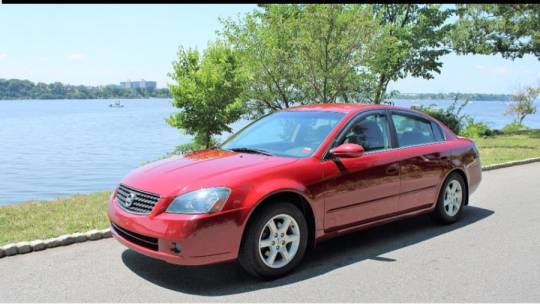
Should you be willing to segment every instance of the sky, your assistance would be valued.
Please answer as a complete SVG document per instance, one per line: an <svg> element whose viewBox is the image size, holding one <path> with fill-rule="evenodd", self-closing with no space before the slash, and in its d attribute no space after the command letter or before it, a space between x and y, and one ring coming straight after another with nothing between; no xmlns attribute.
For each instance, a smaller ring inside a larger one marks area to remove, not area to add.
<svg viewBox="0 0 540 304"><path fill-rule="evenodd" d="M179 46L205 48L208 42L216 38L215 32L220 29L219 17L235 17L255 9L256 5L211 5L178 5L0 5L0 78L16 78L49 83L57 81L70 84L96 85L117 84L122 81L143 79L158 81L158 87L164 87L171 82L167 75L171 70L171 63L175 58ZM508 94L524 86L540 84L540 61L533 56L512 60L503 59L500 55L490 56L474 55L458 56L450 53L442 58L443 64L441 74L430 80L409 77L390 84L390 88L403 92L430 93L458 92L471 93L491 93Z"/></svg>

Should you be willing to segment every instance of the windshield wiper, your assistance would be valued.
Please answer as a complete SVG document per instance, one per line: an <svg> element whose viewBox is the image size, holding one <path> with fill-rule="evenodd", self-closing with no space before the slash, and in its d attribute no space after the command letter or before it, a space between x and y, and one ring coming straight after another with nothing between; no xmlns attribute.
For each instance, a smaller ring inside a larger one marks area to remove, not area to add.
<svg viewBox="0 0 540 304"><path fill-rule="evenodd" d="M253 153L265 155L270 156L272 156L272 154L264 150L255 148L241 147L237 147L239 148L232 148L229 150L236 152Z"/></svg>

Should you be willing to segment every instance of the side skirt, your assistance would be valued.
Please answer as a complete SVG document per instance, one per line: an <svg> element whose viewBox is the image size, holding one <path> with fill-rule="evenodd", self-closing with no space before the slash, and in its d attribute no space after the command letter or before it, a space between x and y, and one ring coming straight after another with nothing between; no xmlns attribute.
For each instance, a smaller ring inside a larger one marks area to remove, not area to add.
<svg viewBox="0 0 540 304"><path fill-rule="evenodd" d="M319 243L332 238L351 233L388 223L415 216L431 212L434 208L434 204L428 204L409 209L403 211L382 216L355 223L341 227L335 228L329 231L325 231L322 235L318 236L315 243Z"/></svg>

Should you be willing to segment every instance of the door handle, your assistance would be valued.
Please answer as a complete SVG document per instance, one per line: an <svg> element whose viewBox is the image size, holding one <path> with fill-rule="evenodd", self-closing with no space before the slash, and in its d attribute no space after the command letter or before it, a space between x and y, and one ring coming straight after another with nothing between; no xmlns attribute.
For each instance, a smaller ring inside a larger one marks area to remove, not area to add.
<svg viewBox="0 0 540 304"><path fill-rule="evenodd" d="M394 164L389 166L386 168L386 174L389 175L395 175L399 173L399 166L398 164Z"/></svg>
<svg viewBox="0 0 540 304"><path fill-rule="evenodd" d="M421 156L422 160L423 160L426 162L437 160L445 161L449 159L449 157L445 155L443 157L440 152L439 154L437 151L437 153L427 154Z"/></svg>

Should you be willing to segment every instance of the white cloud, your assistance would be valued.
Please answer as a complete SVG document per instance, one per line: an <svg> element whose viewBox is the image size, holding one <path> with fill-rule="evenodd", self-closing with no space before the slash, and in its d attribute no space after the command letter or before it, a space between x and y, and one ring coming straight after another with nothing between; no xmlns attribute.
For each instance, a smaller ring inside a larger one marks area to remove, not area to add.
<svg viewBox="0 0 540 304"><path fill-rule="evenodd" d="M85 60L87 57L88 56L84 53L74 53L69 55L68 54L68 59L74 61L78 61Z"/></svg>
<svg viewBox="0 0 540 304"><path fill-rule="evenodd" d="M7 59L8 55L5 53L0 53L0 60L2 60Z"/></svg>

